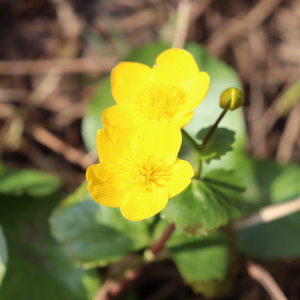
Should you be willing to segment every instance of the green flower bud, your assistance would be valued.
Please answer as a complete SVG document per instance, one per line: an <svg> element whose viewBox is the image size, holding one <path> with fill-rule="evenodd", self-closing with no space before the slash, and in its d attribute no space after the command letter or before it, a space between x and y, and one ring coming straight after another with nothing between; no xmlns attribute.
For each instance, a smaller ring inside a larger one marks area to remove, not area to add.
<svg viewBox="0 0 300 300"><path fill-rule="evenodd" d="M245 102L243 93L242 92L235 88L231 88L224 90L220 97L220 107L224 109L234 110L244 105Z"/></svg>

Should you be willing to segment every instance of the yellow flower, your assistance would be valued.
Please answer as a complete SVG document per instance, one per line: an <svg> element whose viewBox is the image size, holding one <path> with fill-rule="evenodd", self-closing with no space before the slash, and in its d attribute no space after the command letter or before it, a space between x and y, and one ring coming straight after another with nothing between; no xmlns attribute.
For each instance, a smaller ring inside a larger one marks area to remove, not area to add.
<svg viewBox="0 0 300 300"><path fill-rule="evenodd" d="M189 122L193 116L193 111L202 101L208 92L210 79L206 72L200 72L196 63L192 55L184 49L169 49L160 54L156 60L156 64L151 68L143 64L130 62L121 62L112 70L111 79L111 85L113 97L117 103L115 106L105 109L102 115L102 121L104 125L116 125L130 128L137 126L146 120L150 120L157 124L164 124L172 121L181 128Z"/></svg>
<svg viewBox="0 0 300 300"><path fill-rule="evenodd" d="M194 174L192 167L189 163L183 160L176 159L182 142L182 138L180 130L175 124L170 123L161 126L157 125L151 126L144 124L134 131L126 128L114 126L105 126L103 130L99 130L97 136L97 148L100 159L100 163L89 167L87 171L87 179L89 183L88 189L93 199L104 206L115 207L120 207L122 215L129 220L138 221L153 216L159 212L166 206L168 199L176 195L185 189L189 184Z"/></svg>

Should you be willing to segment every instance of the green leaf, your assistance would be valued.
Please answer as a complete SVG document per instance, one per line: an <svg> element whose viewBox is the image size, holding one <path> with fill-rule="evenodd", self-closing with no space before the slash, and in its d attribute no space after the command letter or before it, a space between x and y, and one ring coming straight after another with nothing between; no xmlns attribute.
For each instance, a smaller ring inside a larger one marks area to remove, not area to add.
<svg viewBox="0 0 300 300"><path fill-rule="evenodd" d="M217 128L203 149L199 152L200 154L201 159L207 162L208 163L213 159L220 159L222 155L224 155L229 151L233 150L232 145L233 144L235 140L234 138L235 132L232 131L225 128ZM204 128L199 131L197 135L197 138L203 142L208 133L212 126L206 128Z"/></svg>
<svg viewBox="0 0 300 300"><path fill-rule="evenodd" d="M231 219L239 218L243 215L242 204L242 193L245 189L244 185L240 178L236 175L234 171L226 171L221 169L212 171L201 180L192 179L191 184L181 193L170 200L162 213L170 222L173 222L188 235L198 235L206 234L210 231L217 228L222 225L226 224Z"/></svg>
<svg viewBox="0 0 300 300"><path fill-rule="evenodd" d="M50 219L53 236L62 244L65 251L68 256L77 263L83 264L94 265L100 264L104 265L111 261L117 260L126 254L143 248L151 244L148 227L148 221L134 222L128 220L123 217L118 208L113 208L105 207L97 203L90 197L89 192L85 189L85 193L77 196L72 199L68 198L55 210ZM82 186L86 186L85 182ZM82 187L80 188L83 193Z"/></svg>
<svg viewBox="0 0 300 300"><path fill-rule="evenodd" d="M91 270L87 271L79 267L75 267L65 256L59 244L50 236L49 227L47 219L51 211L60 199L58 196L43 197L43 201L37 201L37 198L32 198L28 196L15 197L6 195L0 195L1 199L0 204L0 217L2 226L7 240L9 252L9 259L5 276L0 291L0 299L5 300L15 299L22 300L51 300L55 299L78 300L88 300L93 298L96 291L99 286L99 280L95 270Z"/></svg>
<svg viewBox="0 0 300 300"><path fill-rule="evenodd" d="M242 229L237 232L237 239L239 248L241 252L254 257L271 259L294 258L300 256L300 243L299 239L300 223L300 211L296 213L268 223L261 224L251 227ZM292 165L281 165L273 161L259 161L252 160L252 175L256 181L249 181L249 190L255 194L245 195L248 202L247 207L248 211L252 212L264 206L271 204L287 201L300 195L299 183L300 167ZM259 201L253 202L252 196L256 196Z"/></svg>
<svg viewBox="0 0 300 300"><path fill-rule="evenodd" d="M19 171L4 173L0 178L0 193L19 195L21 195L24 193L34 196L46 196L54 193L60 188L61 184L61 180L57 176L32 169L25 169Z"/></svg>
<svg viewBox="0 0 300 300"><path fill-rule="evenodd" d="M256 226L240 230L237 234L239 248L241 252L253 257L269 259L295 258L300 256L300 242L299 238L300 222L300 213L298 212L291 215L268 223L260 224Z"/></svg>
<svg viewBox="0 0 300 300"><path fill-rule="evenodd" d="M178 230L173 233L173 235L167 244L167 248L179 271L185 282L197 293L201 293L208 297L215 296L224 292L228 289L228 280L226 280L229 271L229 267L232 260L231 257L228 237L225 233L220 231L214 232L202 237L188 237L179 230Z"/></svg>
<svg viewBox="0 0 300 300"><path fill-rule="evenodd" d="M6 169L2 161L0 159L0 176L4 175L6 173Z"/></svg>
<svg viewBox="0 0 300 300"><path fill-rule="evenodd" d="M1 225L0 228L0 286L6 271L6 268L8 260L8 253L6 241Z"/></svg>
<svg viewBox="0 0 300 300"><path fill-rule="evenodd" d="M300 168L297 166L291 166L291 167L285 170L278 176L274 179L270 188L270 195L273 203L283 202L283 201L292 199L298 196L300 196L300 186L299 182L300 174Z"/></svg>

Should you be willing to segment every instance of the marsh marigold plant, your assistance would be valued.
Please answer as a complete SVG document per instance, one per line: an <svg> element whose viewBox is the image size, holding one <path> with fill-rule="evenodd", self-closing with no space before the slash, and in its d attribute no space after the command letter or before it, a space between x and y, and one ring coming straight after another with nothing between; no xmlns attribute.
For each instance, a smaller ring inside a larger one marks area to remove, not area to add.
<svg viewBox="0 0 300 300"><path fill-rule="evenodd" d="M185 189L189 184L194 174L192 167L189 163L183 160L176 159L182 142L182 136L179 127L172 123L161 125L155 125L143 124L134 130L116 126L105 126L103 130L99 130L97 136L97 148L100 160L100 163L89 167L87 171L88 189L90 191L92 198L102 205L112 207L120 207L122 215L126 218L133 221L138 221L153 216L162 210L168 204L168 199L176 195Z"/></svg>
<svg viewBox="0 0 300 300"><path fill-rule="evenodd" d="M198 67L192 55L184 49L169 49L159 55L153 68L143 64L130 62L121 62L112 70L111 79L111 83L112 93L117 105L105 109L102 115L102 121L104 125L115 125L129 128L138 126L145 121L151 121L156 124L162 124L173 122L180 128L184 127L193 117L193 111L202 101L206 95L209 89L210 79L206 72L200 72Z"/></svg>

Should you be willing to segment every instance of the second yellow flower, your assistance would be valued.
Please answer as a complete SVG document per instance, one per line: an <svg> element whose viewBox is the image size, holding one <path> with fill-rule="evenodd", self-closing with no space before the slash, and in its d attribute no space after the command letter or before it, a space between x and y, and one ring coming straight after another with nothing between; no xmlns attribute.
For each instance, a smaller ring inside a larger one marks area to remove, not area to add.
<svg viewBox="0 0 300 300"><path fill-rule="evenodd" d="M182 129L189 122L193 116L193 110L201 103L208 91L210 79L206 72L200 72L198 67L192 55L184 49L169 49L160 54L156 60L156 64L151 68L143 64L130 62L121 62L112 70L111 79L112 93L117 105L104 110L102 117L103 125L116 125L129 128L138 126L143 122L151 121L155 124L162 124L173 122Z"/></svg>

